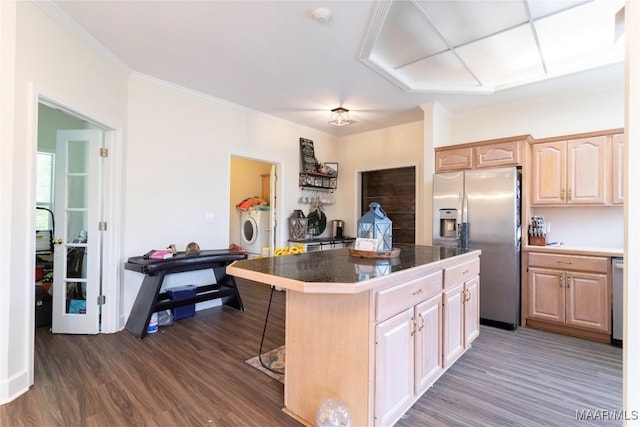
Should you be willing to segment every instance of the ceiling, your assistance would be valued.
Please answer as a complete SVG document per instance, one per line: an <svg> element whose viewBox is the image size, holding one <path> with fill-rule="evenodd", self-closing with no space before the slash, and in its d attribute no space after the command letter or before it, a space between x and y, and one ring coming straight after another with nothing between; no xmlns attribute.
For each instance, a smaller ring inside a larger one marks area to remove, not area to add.
<svg viewBox="0 0 640 427"><path fill-rule="evenodd" d="M131 71L178 85L237 105L268 114L338 136L342 136L422 120L421 104L438 102L456 114L520 100L559 96L624 85L624 41L614 42L614 15L624 5L624 0L567 1L563 0L449 1L325 1L90 1L46 1L38 4ZM341 106L349 109L354 124L338 127L328 124L330 110ZM332 13L325 21L313 19L313 9L326 8Z"/></svg>

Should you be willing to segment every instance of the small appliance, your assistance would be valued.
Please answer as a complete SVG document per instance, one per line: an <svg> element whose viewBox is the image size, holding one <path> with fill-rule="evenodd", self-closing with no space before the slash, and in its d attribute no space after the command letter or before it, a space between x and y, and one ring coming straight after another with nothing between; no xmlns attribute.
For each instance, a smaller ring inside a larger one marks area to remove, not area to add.
<svg viewBox="0 0 640 427"><path fill-rule="evenodd" d="M332 220L332 236L335 238L343 238L344 236L344 221L342 220Z"/></svg>

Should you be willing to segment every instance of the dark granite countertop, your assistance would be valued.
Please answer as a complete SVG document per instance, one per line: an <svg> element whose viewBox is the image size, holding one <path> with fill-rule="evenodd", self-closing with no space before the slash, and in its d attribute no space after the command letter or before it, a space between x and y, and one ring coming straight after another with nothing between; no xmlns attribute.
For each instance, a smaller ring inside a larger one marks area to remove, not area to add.
<svg viewBox="0 0 640 427"><path fill-rule="evenodd" d="M359 284L368 280L378 278L402 271L446 260L457 256L479 251L468 250L456 248L402 244L393 245L400 249L400 256L390 259L368 259L351 256L348 248L311 252L302 254L244 260L234 262L227 270L229 274L279 286L276 280L266 280L271 278L278 279L285 288L287 283L318 284Z"/></svg>

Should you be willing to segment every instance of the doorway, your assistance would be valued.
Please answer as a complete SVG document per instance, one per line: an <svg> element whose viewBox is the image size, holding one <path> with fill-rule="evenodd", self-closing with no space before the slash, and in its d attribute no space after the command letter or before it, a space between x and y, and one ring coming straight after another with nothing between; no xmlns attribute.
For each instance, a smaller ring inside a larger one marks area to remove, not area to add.
<svg viewBox="0 0 640 427"><path fill-rule="evenodd" d="M229 242L242 247L249 253L249 257L266 256L271 254L276 245L278 228L278 187L277 176L278 164L273 162L235 155L231 155L230 162L230 191Z"/></svg>
<svg viewBox="0 0 640 427"><path fill-rule="evenodd" d="M35 327L49 327L52 333L93 334L100 332L101 315L97 297L103 295L101 275L102 267L102 233L98 229L98 225L103 218L103 152L105 131L88 121L63 111L52 104L40 101L38 105L38 117L36 179L36 291Z"/></svg>
<svg viewBox="0 0 640 427"><path fill-rule="evenodd" d="M369 204L373 202L378 202L392 222L392 228L393 242L415 244L416 214L416 171L415 166L389 169L361 172L361 216L367 212Z"/></svg>

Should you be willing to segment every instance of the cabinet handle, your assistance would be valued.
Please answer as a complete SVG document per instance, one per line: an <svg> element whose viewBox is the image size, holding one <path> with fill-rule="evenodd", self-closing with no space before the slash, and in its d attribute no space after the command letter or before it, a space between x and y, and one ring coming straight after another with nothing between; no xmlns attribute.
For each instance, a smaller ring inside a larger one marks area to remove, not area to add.
<svg viewBox="0 0 640 427"><path fill-rule="evenodd" d="M572 190L571 187L568 191L568 201L572 199Z"/></svg>
<svg viewBox="0 0 640 427"><path fill-rule="evenodd" d="M413 297L414 296L419 295L422 293L422 289L417 290L419 291L412 292Z"/></svg>
<svg viewBox="0 0 640 427"><path fill-rule="evenodd" d="M557 263L561 264L565 264L569 265L574 264L572 263L574 262L570 261L557 260Z"/></svg>
<svg viewBox="0 0 640 427"><path fill-rule="evenodd" d="M560 277L560 288L563 288L564 274L561 274Z"/></svg>
<svg viewBox="0 0 640 427"><path fill-rule="evenodd" d="M568 275L567 276L567 286L565 287L570 288L572 277Z"/></svg>
<svg viewBox="0 0 640 427"><path fill-rule="evenodd" d="M415 319L413 316L411 319L412 323L412 327L411 334L409 334L413 337L415 335L416 329L416 324Z"/></svg>
<svg viewBox="0 0 640 427"><path fill-rule="evenodd" d="M422 331L422 330L424 327L424 318L421 313L420 315L419 313L419 315L421 322L420 326L418 330L418 331Z"/></svg>
<svg viewBox="0 0 640 427"><path fill-rule="evenodd" d="M469 273L469 270L468 269L463 271L462 272L461 274L465 275Z"/></svg>
<svg viewBox="0 0 640 427"><path fill-rule="evenodd" d="M561 200L564 201L565 201L565 191L563 188L561 191Z"/></svg>

